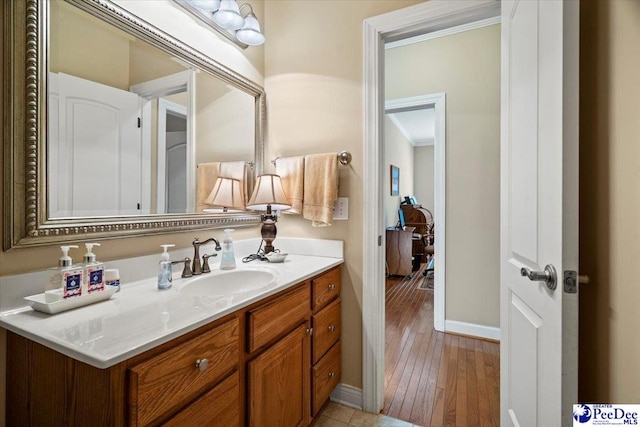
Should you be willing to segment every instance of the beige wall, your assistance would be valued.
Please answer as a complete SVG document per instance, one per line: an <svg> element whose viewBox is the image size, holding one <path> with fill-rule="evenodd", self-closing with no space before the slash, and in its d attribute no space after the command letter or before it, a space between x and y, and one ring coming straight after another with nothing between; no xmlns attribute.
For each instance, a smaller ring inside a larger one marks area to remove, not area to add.
<svg viewBox="0 0 640 427"><path fill-rule="evenodd" d="M385 165L384 170L383 190L384 198L384 219L386 227L394 226L398 221L398 210L403 197L414 193L414 148L407 140L389 118L385 116L384 161ZM400 172L399 191L399 195L395 196L390 196L390 165L398 167Z"/></svg>
<svg viewBox="0 0 640 427"><path fill-rule="evenodd" d="M350 167L340 167L340 196L349 197L349 221L335 221L332 227L312 229L308 221L292 216L283 217L279 223L279 234L287 236L306 236L345 240L345 259L342 296L342 363L342 382L357 387L362 385L362 344L363 194L364 167L363 162L363 70L362 21L366 18L419 3L418 1L290 1L280 0L267 2L265 20L270 31L265 48L265 85L267 97L269 153L268 158L334 151L349 150L354 157Z"/></svg>
<svg viewBox="0 0 640 427"><path fill-rule="evenodd" d="M60 0L50 2L51 10L50 72L61 72L124 90L129 90L129 44L134 38L120 30L108 25L73 6Z"/></svg>
<svg viewBox="0 0 640 427"><path fill-rule="evenodd" d="M446 319L493 327L499 327L499 206L500 88L500 25L487 27L387 50L385 72L387 100L441 92L446 92L446 276ZM438 230L438 219L435 217L435 229ZM482 280L478 279L478 271L482 271Z"/></svg>
<svg viewBox="0 0 640 427"><path fill-rule="evenodd" d="M579 400L585 402L640 403L640 290L637 265L640 252L640 84L637 77L640 66L640 1L585 1L581 2L580 94L580 272L591 276L591 283L580 288L580 361Z"/></svg>
<svg viewBox="0 0 640 427"><path fill-rule="evenodd" d="M435 189L434 176L434 145L428 146L418 146L414 148L414 192L418 203L429 210L434 215L434 194Z"/></svg>

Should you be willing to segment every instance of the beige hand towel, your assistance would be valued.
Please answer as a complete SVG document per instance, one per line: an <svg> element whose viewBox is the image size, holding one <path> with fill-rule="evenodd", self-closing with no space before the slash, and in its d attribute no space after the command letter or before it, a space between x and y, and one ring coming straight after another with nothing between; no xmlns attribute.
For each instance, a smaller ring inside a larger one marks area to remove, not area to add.
<svg viewBox="0 0 640 427"><path fill-rule="evenodd" d="M243 205L245 206L248 202L247 181L247 163L244 161L237 161L233 162L224 162L220 163L219 176L224 177L240 180L240 187L242 194Z"/></svg>
<svg viewBox="0 0 640 427"><path fill-rule="evenodd" d="M196 212L201 212L206 208L211 208L204 203L212 190L219 175L220 162L209 162L207 163L201 163L197 165L197 183L196 206Z"/></svg>
<svg viewBox="0 0 640 427"><path fill-rule="evenodd" d="M333 209L338 193L338 174L337 153L324 153L305 156L304 169L304 185L303 218L312 220L312 226L317 227L326 226L330 226L333 214Z"/></svg>
<svg viewBox="0 0 640 427"><path fill-rule="evenodd" d="M277 158L275 162L275 168L276 174L280 176L284 192L292 206L289 210L281 211L286 214L302 214L303 208L304 180L304 157L300 156L298 157Z"/></svg>

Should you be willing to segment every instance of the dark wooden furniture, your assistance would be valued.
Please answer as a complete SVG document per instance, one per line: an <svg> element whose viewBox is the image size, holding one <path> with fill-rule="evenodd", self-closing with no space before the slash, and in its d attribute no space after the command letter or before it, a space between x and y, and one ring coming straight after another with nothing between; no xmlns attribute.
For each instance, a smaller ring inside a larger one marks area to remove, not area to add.
<svg viewBox="0 0 640 427"><path fill-rule="evenodd" d="M425 261L434 254L434 223L432 213L427 209L419 205L401 205L404 214L406 226L415 228L412 244L412 254L415 258L418 256Z"/></svg>
<svg viewBox="0 0 640 427"><path fill-rule="evenodd" d="M411 274L412 270L412 254L414 227L406 227L405 230L399 229L386 229L386 260L389 275L398 275L405 276Z"/></svg>

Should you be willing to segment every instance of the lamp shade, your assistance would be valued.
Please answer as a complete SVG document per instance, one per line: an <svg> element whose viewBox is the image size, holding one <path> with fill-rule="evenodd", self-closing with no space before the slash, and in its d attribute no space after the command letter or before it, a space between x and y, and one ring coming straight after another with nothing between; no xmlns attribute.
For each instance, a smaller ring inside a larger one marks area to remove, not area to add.
<svg viewBox="0 0 640 427"><path fill-rule="evenodd" d="M237 30L243 27L244 23L244 19L240 13L238 4L236 0L222 0L220 7L217 12L214 13L213 18L214 22L223 28L229 30Z"/></svg>
<svg viewBox="0 0 640 427"><path fill-rule="evenodd" d="M233 209L244 209L243 200L243 196L239 180L225 177L218 177L211 192L204 203L212 206Z"/></svg>
<svg viewBox="0 0 640 427"><path fill-rule="evenodd" d="M265 42L265 37L261 32L259 23L256 17L253 12L249 12L245 17L245 22L243 27L236 32L236 37L239 41L248 45L254 46L261 45Z"/></svg>
<svg viewBox="0 0 640 427"><path fill-rule="evenodd" d="M283 189L280 176L273 174L266 174L258 176L253 193L247 205L248 210L249 209L264 211L275 210L285 210L291 208L291 204L286 197Z"/></svg>

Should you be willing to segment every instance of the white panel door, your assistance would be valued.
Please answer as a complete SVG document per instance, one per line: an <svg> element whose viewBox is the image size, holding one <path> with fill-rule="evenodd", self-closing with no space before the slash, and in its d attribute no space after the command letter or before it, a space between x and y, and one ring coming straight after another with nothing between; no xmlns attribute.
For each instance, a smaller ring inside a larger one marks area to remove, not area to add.
<svg viewBox="0 0 640 427"><path fill-rule="evenodd" d="M55 159L50 166L51 182L57 182L57 187L50 187L51 198L56 200L50 203L49 217L117 215L140 214L141 190L141 133L138 126L139 108L138 95L133 93L62 73L56 74L50 75L51 88L50 99L56 100L56 107L50 114L50 133L58 136L50 140L50 158Z"/></svg>
<svg viewBox="0 0 640 427"><path fill-rule="evenodd" d="M501 234L501 425L506 426L571 426L571 404L577 402L577 344L578 324L577 293L564 292L563 271L578 268L578 1L519 0L502 0ZM543 281L522 276L522 269L542 273L547 265L555 267L557 288L552 289Z"/></svg>

